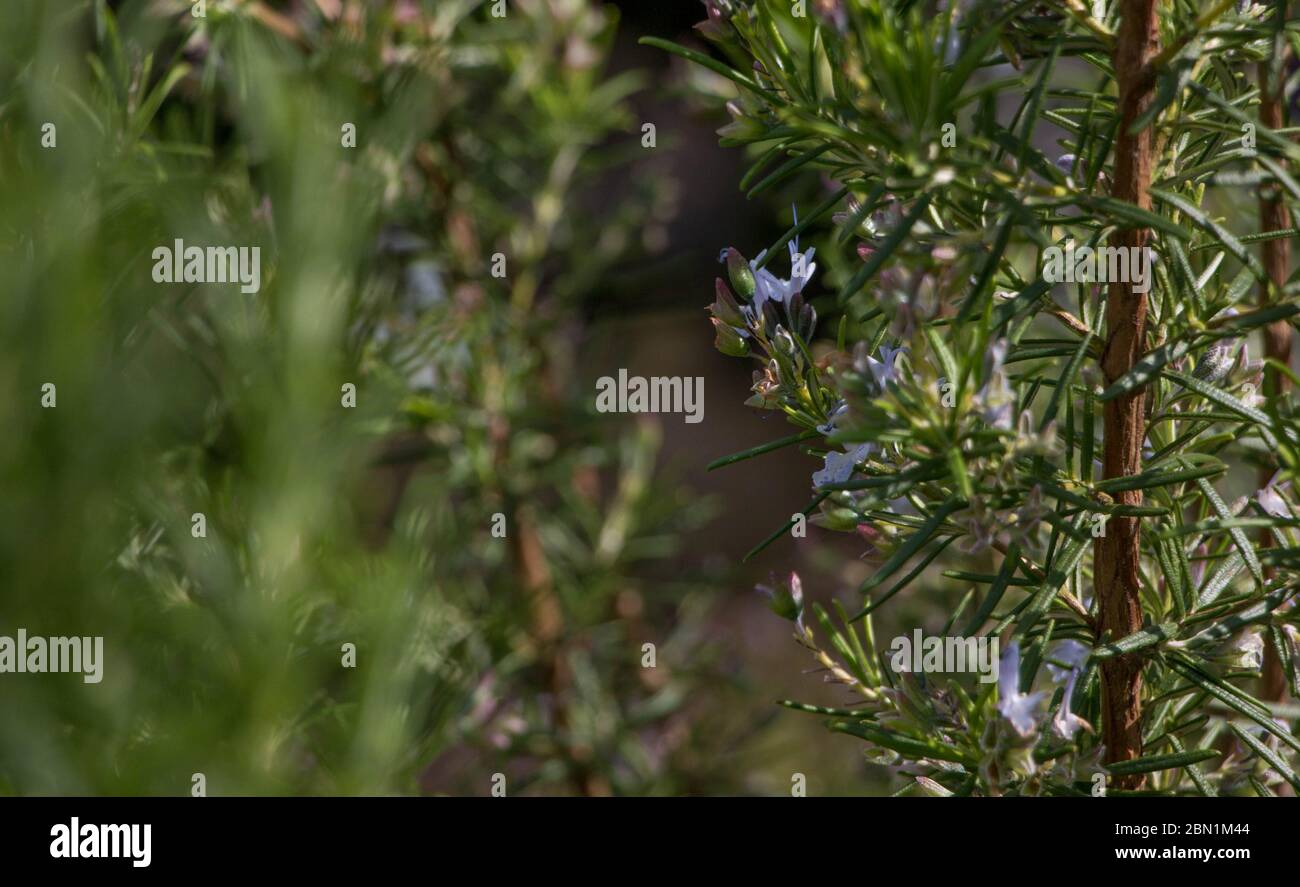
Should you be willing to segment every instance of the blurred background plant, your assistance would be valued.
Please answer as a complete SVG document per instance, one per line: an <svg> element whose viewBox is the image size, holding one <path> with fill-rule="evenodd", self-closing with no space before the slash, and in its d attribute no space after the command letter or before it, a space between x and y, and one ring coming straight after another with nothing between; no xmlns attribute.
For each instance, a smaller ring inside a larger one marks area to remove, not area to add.
<svg viewBox="0 0 1300 887"><path fill-rule="evenodd" d="M614 267L646 255L674 206L666 178L630 169L642 135L627 105L641 78L607 70L618 13L580 0L511 0L502 19L480 0L206 2L202 18L180 0L11 0L0 18L0 348L0 473L0 634L105 636L105 680L96 686L64 674L0 678L0 790L17 793L180 794L203 772L208 793L488 793L499 771L510 793L669 793L742 790L745 777L718 766L753 723L713 706L736 683L706 631L713 603L701 572L680 560L680 536L710 518L710 503L687 492L656 458L659 426L598 417L575 357ZM151 282L153 248L174 242L261 247L262 289ZM41 408L43 384L56 385L56 407ZM345 644L355 645L355 669L343 666Z"/></svg>

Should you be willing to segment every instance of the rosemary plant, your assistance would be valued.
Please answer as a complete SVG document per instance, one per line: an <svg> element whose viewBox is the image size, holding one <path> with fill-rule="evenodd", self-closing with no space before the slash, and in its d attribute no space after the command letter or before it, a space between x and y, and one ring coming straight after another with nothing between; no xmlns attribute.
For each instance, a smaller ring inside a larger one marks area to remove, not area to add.
<svg viewBox="0 0 1300 887"><path fill-rule="evenodd" d="M746 197L779 193L797 205L787 233L758 253L727 247L710 311L718 350L756 363L750 405L785 414L793 433L731 461L802 443L823 459L809 502L755 552L810 522L859 536L872 567L852 608L807 607L797 574L763 588L805 648L854 701L835 707L788 703L865 742L868 757L908 777L902 789L938 795L1273 794L1297 790L1297 523L1292 487L1300 453L1289 355L1300 295L1288 262L1300 151L1285 123L1300 29L1287 4L1136 0L1035 2L705 0L711 53L648 37L643 40L700 65L731 116L720 143L749 152ZM1001 642L994 679L974 680L894 654L873 629L873 615L901 596L930 596L947 609L943 636Z"/></svg>
<svg viewBox="0 0 1300 887"><path fill-rule="evenodd" d="M103 643L96 682L59 674L13 675L13 647L0 649L0 792L29 794L674 793L708 763L702 724L681 717L697 675L711 666L698 626L705 609L688 577L666 582L653 571L701 512L656 472L653 431L600 423L573 381L575 339L606 270L637 252L639 226L660 206L656 183L625 169L636 140L626 102L640 77L606 72L617 16L587 3L328 0L288 4L218 0L12 0L0 15L0 411L6 430L0 464L0 636L97 636ZM594 189L611 174L623 177L622 199L594 202ZM643 643L671 661L643 668Z"/></svg>

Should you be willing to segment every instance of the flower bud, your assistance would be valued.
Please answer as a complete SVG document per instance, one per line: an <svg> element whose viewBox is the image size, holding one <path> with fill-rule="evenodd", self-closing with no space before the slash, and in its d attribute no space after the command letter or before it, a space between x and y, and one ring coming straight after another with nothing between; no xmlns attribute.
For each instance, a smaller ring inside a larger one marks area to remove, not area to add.
<svg viewBox="0 0 1300 887"><path fill-rule="evenodd" d="M790 298L786 305L787 315L791 322L791 327L796 333L798 330L798 320L801 310L805 303L801 292L795 292Z"/></svg>
<svg viewBox="0 0 1300 887"><path fill-rule="evenodd" d="M715 327L715 347L724 354L735 357L746 357L750 352L750 346L747 340L737 329L715 317L712 321Z"/></svg>
<svg viewBox="0 0 1300 887"><path fill-rule="evenodd" d="M851 508L834 505L832 497L822 501L817 513L811 516L809 520L813 525L835 532L851 532L858 526L860 519L859 515Z"/></svg>
<svg viewBox="0 0 1300 887"><path fill-rule="evenodd" d="M756 287L755 280L753 272L744 256L734 248L728 248L725 255L729 278L732 286L742 299L752 300Z"/></svg>
<svg viewBox="0 0 1300 887"><path fill-rule="evenodd" d="M702 35L716 42L722 42L735 32L730 23L730 18L735 12L730 0L704 0L707 16L706 20L694 26Z"/></svg>
<svg viewBox="0 0 1300 887"><path fill-rule="evenodd" d="M815 332L817 319L816 311L810 303L805 303L800 310L796 328L805 340L811 340Z"/></svg>
<svg viewBox="0 0 1300 887"><path fill-rule="evenodd" d="M803 598L800 578L796 572L790 572L784 580L777 580L774 573L769 585L758 584L755 590L767 597L770 609L782 618L801 623L803 611Z"/></svg>
<svg viewBox="0 0 1300 887"><path fill-rule="evenodd" d="M1246 632L1220 647L1216 652L1214 658L1228 668L1249 671L1259 671L1262 667L1264 652L1264 640L1259 632Z"/></svg>
<svg viewBox="0 0 1300 887"><path fill-rule="evenodd" d="M1221 382L1230 374L1237 359L1237 344L1230 340L1211 345L1203 354L1193 369L1192 376L1215 385Z"/></svg>
<svg viewBox="0 0 1300 887"><path fill-rule="evenodd" d="M730 290L722 279L718 277L715 284L716 299L709 309L713 317L720 321L733 327L743 328L748 325L738 304Z"/></svg>
<svg viewBox="0 0 1300 887"><path fill-rule="evenodd" d="M773 338L773 342L780 353L793 357L797 352L797 347L791 334L783 327L778 325Z"/></svg>

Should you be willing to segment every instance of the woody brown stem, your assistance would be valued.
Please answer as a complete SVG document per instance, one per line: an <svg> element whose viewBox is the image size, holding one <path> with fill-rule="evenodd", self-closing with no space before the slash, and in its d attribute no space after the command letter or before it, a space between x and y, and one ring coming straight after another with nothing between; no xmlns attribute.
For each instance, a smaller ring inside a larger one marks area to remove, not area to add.
<svg viewBox="0 0 1300 887"><path fill-rule="evenodd" d="M1124 0L1114 59L1118 84L1120 121L1116 140L1112 196L1146 210L1150 208L1149 188L1153 157L1152 129L1130 134L1131 125L1150 104L1152 93L1149 64L1160 48L1155 0ZM1114 516L1108 521L1106 534L1098 539L1094 549L1095 583L1099 605L1098 629L1103 639L1114 642L1142 628L1139 575L1140 526L1138 517ZM1102 728L1108 763L1130 760L1141 756L1141 660L1131 655L1108 658L1101 666L1103 697ZM1145 294L1134 292L1131 286L1115 280L1107 287L1106 336L1101 363L1108 384L1127 373L1144 353L1148 305ZM1109 479L1140 474L1144 427L1145 388L1106 401L1104 411L1103 477ZM1150 238L1149 228L1131 228L1113 233L1112 247L1146 249ZM1143 775L1114 777L1115 788L1132 789L1142 787ZM1116 492L1118 504L1141 505L1142 493L1138 490Z"/></svg>
<svg viewBox="0 0 1300 887"><path fill-rule="evenodd" d="M1270 83L1269 63L1260 63L1257 71L1261 94L1260 112L1261 124L1276 131L1284 126L1284 105L1279 84ZM1290 252L1289 238L1276 238L1262 243L1262 259L1269 281L1279 289L1286 283L1289 274ZM1260 199L1260 228L1262 232L1284 230L1290 227L1290 216L1279 189L1262 192ZM1281 663L1271 643L1266 644L1261 683L1261 697L1266 700L1281 700L1285 696L1286 682ZM1274 359L1286 367L1290 362L1292 336L1289 324L1284 320L1266 325L1263 331L1265 357ZM1286 375L1267 365L1264 371L1264 396L1270 399L1284 394L1290 386ZM1265 486L1272 477L1273 467L1264 463L1259 471L1259 487ZM1259 294L1259 307L1266 307L1270 301L1269 285L1261 284ZM1266 529L1260 533L1260 546L1272 547L1274 543L1271 532ZM1271 578L1271 568L1265 575Z"/></svg>

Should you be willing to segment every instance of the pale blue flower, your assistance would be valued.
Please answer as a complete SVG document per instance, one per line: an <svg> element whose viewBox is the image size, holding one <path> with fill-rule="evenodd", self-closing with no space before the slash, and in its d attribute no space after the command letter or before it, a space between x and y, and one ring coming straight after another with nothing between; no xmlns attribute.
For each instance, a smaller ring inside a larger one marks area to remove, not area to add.
<svg viewBox="0 0 1300 887"><path fill-rule="evenodd" d="M869 356L866 359L868 368L879 391L884 391L889 383L896 382L898 378L896 363L897 355L908 350L905 346L893 347L882 344L879 350L880 360L875 359Z"/></svg>
<svg viewBox="0 0 1300 887"><path fill-rule="evenodd" d="M831 451L824 456L824 468L812 474L812 481L815 489L827 484L843 483L849 480L858 464L868 458L874 449L874 445L869 442L858 445L846 453Z"/></svg>
<svg viewBox="0 0 1300 887"><path fill-rule="evenodd" d="M1080 728L1091 731L1089 723L1071 712L1072 696L1079 674L1079 668L1070 671L1060 706L1052 722L1054 732L1063 739L1072 740Z"/></svg>
<svg viewBox="0 0 1300 887"><path fill-rule="evenodd" d="M1258 632L1246 632L1225 645L1219 657L1230 667L1250 671L1257 671L1261 669L1264 657L1264 641L1262 635Z"/></svg>
<svg viewBox="0 0 1300 887"><path fill-rule="evenodd" d="M1046 664L1053 681L1059 683L1082 666L1090 652L1089 647L1076 640L1063 640L1056 644L1047 658Z"/></svg>
<svg viewBox="0 0 1300 887"><path fill-rule="evenodd" d="M1014 425L1016 398L1009 385L1003 366L1009 345L1005 339L1000 339L990 344L986 362L985 384L976 395L976 401L980 407L980 414L984 421L992 427L1004 430L1011 430Z"/></svg>
<svg viewBox="0 0 1300 887"><path fill-rule="evenodd" d="M816 265L813 261L816 248L811 248L805 252L799 252L797 236L788 243L791 265L791 278L787 280L778 277L767 268L759 268L766 254L766 250L761 251L750 264L755 280L754 308L756 312L760 312L764 303L770 300L787 307L795 294L800 293L811 280L816 270ZM794 218L796 226L798 223L796 209Z"/></svg>
<svg viewBox="0 0 1300 887"><path fill-rule="evenodd" d="M845 401L841 399L836 404L830 412L828 420L825 424L819 425L816 430L823 435L828 436L834 433L837 429L837 423L843 416L848 411L848 407Z"/></svg>
<svg viewBox="0 0 1300 887"><path fill-rule="evenodd" d="M1265 512L1274 517L1288 518L1292 517L1290 509L1283 497L1279 494L1278 490L1288 488L1289 482L1275 487L1275 483L1279 475L1275 473L1265 486L1255 494L1256 501Z"/></svg>
<svg viewBox="0 0 1300 887"><path fill-rule="evenodd" d="M1080 728L1091 731L1091 725L1071 712L1072 696L1079 676L1090 653L1090 647L1076 640L1063 640L1054 646L1046 664L1053 681L1058 683L1064 680L1066 685L1060 706L1052 721L1052 726L1055 733L1063 739L1071 740Z"/></svg>
<svg viewBox="0 0 1300 887"><path fill-rule="evenodd" d="M1036 728L1037 713L1046 695L1043 691L1027 694L1019 692L1019 681L1020 659L1018 642L1013 641L1001 655L999 665L999 695L998 710L1001 715L1008 720L1017 734L1023 737L1029 736Z"/></svg>

